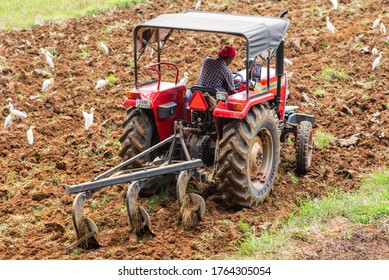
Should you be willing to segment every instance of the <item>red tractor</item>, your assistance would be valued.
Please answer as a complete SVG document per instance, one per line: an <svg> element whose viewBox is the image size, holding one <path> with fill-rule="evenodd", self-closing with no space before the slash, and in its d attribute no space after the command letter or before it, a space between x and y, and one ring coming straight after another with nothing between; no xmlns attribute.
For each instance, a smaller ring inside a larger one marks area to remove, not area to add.
<svg viewBox="0 0 389 280"><path fill-rule="evenodd" d="M164 185L171 185L173 179L177 179L176 192L183 224L188 229L199 223L205 212L205 202L197 192L187 193L187 186L190 180L196 180L208 184L216 184L224 193L228 204L243 207L253 207L265 199L274 185L280 158L280 144L293 133L296 145L296 171L300 173L307 172L311 164L313 141L314 116L296 113L294 106L286 106L287 88L287 76L284 70L284 38L290 22L284 18L286 10L278 18L198 12L188 12L177 14L166 14L134 27L135 88L127 92L124 105L129 107L120 140L122 147L120 155L124 162L86 183L66 187L68 195L78 193L73 204L73 222L78 240L74 246L90 247L99 243L97 228L93 221L83 216L83 208L88 198L101 188L116 184L129 183L126 199L127 210L132 231L140 237L147 233L153 235L150 218L146 210L137 204L138 194L152 194ZM230 95L212 88L194 85L189 88L178 83L179 73L178 65L160 61L162 50L174 30L220 33L243 37L246 42L246 57L243 70L234 73L234 82L238 93ZM159 62L147 66L148 70L155 72L158 78L139 85L138 60L147 48L155 49ZM171 67L175 74L175 82L166 82L161 73L161 67ZM275 56L275 69L270 67L270 61ZM259 61L264 61L266 66L261 66Z"/></svg>

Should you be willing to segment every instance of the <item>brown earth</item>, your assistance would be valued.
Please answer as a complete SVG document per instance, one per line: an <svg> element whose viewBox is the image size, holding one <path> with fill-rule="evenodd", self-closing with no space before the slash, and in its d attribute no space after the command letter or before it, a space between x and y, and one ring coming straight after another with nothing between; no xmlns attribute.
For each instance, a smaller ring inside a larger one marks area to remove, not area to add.
<svg viewBox="0 0 389 280"><path fill-rule="evenodd" d="M361 184L363 175L376 170L388 163L389 147L389 97L387 53L389 38L370 28L373 22L382 13L384 22L389 23L388 2L342 0L337 11L333 10L330 1L253 1L247 0L235 1L207 0L202 5L202 10L269 16L277 16L285 8L291 10L287 16L291 23L286 40L285 56L294 62L287 68L289 75L289 104L299 105L300 111L315 114L317 123L315 132L324 131L337 137L324 149L315 148L312 169L307 175L298 177L294 172L295 153L292 144L283 144L278 178L273 191L263 204L252 209L235 210L226 207L222 202L222 195L212 188L203 192L207 207L205 218L196 230L186 232L177 221L179 209L173 195L154 205L146 201L157 237L145 243L131 243L124 202L126 185L107 188L95 195L86 210L87 215L95 221L100 231L102 248L68 254L65 248L75 241L71 220L72 197L66 196L65 186L86 181L120 162L118 140L126 110L123 105L125 90L133 88L132 31L135 25L163 13L180 12L193 9L196 1L165 1L157 0L128 9L118 9L88 17L43 25L19 31L0 31L0 114L3 121L9 112L7 99L11 99L15 108L27 112L27 119L14 121L12 132L6 129L0 133L0 203L0 259L216 259L223 255L234 253L234 246L241 235L237 223L241 219L257 228L283 218L298 209L300 200L318 198L337 187L354 192ZM356 226L346 229L343 222L332 234L302 241L298 244L302 251L295 255L294 259L389 259L388 227ZM167 45L163 57L178 64L181 73L191 70L189 86L195 84L202 58L215 52L229 38L209 36L205 34L190 34L191 38L175 32L172 42ZM88 109L95 106L95 122L90 131L85 132L81 108L82 104ZM384 53L380 67L374 71L370 69L376 56L360 52L363 46L375 47ZM329 67L343 71L348 75L348 79L333 77L328 80L321 76L322 70ZM39 51L42 46L54 53L55 68L50 70ZM96 81L113 74L118 80L102 90L94 90ZM55 82L48 93L42 93L42 81L48 77L53 77ZM26 131L30 125L35 125L33 146L27 144ZM334 35L327 31L325 21L327 15L338 30ZM105 57L97 45L100 40L110 47L110 54ZM342 145L340 139L347 139L357 134L359 140L353 144ZM233 70L240 70L242 56L234 60ZM240 40L235 40L239 55L245 53ZM321 96L313 94L318 87L327 91ZM85 45L84 57L79 45Z"/></svg>

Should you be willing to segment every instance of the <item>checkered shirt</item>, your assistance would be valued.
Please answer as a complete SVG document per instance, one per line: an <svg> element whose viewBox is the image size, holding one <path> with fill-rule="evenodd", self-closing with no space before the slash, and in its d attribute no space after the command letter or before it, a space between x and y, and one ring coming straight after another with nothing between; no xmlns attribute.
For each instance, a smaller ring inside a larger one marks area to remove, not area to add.
<svg viewBox="0 0 389 280"><path fill-rule="evenodd" d="M198 85L203 86L216 88L218 91L229 92L235 90L232 71L229 69L226 63L223 59L219 58L213 58L207 57L203 61L199 79Z"/></svg>

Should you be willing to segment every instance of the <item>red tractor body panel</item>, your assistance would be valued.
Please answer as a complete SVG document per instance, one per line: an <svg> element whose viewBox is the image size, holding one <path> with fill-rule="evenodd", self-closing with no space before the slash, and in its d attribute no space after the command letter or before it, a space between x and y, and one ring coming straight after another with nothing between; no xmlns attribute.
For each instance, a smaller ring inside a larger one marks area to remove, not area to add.
<svg viewBox="0 0 389 280"><path fill-rule="evenodd" d="M247 84L243 83L240 87L237 93L229 96L227 102L219 102L214 111L213 114L214 117L230 118L243 119L247 114L251 107L257 104L263 103L267 101L275 99L277 92L277 78L275 75L275 70L271 68L270 75L271 73L270 81L269 92L267 92L267 77L265 72L261 80L254 85L254 90L249 90L248 98L246 98L246 88ZM287 86L286 77L286 72L281 80L281 93L280 97L281 99L279 116L280 120L284 118L285 105L286 101L286 90ZM244 71L239 72L244 75Z"/></svg>
<svg viewBox="0 0 389 280"><path fill-rule="evenodd" d="M158 90L158 83L156 82L141 87L132 89L130 93L137 97L133 98L126 98L123 105L128 106L154 110L152 111L155 119L155 123L158 130L159 138L161 140L165 139L172 135L175 120L180 119L190 120L190 113L185 107L185 100L186 86L168 82L161 82ZM159 106L171 103L173 106L168 116L161 117L157 110L161 110Z"/></svg>

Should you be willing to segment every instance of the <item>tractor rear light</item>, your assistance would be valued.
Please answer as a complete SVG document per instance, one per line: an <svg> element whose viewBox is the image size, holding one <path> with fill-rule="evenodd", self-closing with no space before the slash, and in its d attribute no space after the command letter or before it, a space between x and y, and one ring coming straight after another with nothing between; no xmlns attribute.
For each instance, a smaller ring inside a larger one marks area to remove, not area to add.
<svg viewBox="0 0 389 280"><path fill-rule="evenodd" d="M140 99L141 97L140 93L134 92L126 92L126 97L130 99Z"/></svg>
<svg viewBox="0 0 389 280"><path fill-rule="evenodd" d="M229 102L228 104L228 108L229 110L238 111L242 111L243 109L243 104L241 103L237 103Z"/></svg>
<svg viewBox="0 0 389 280"><path fill-rule="evenodd" d="M190 100L188 104L188 105L191 110L198 111L205 111L208 109L208 105L202 93L203 92L196 90L198 91L195 91Z"/></svg>

